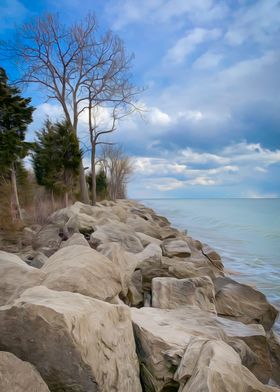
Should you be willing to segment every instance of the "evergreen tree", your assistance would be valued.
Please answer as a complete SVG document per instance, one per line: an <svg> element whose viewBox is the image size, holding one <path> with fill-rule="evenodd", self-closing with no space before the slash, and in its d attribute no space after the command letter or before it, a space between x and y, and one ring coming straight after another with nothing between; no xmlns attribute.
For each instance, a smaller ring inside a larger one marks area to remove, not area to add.
<svg viewBox="0 0 280 392"><path fill-rule="evenodd" d="M22 220L22 217L17 188L16 167L20 165L21 160L27 155L30 144L24 141L28 124L32 122L32 115L34 108L30 105L31 99L20 96L20 89L8 85L8 78L4 69L0 67L0 168L2 175L8 175L11 183L11 212L14 219L18 218Z"/></svg>
<svg viewBox="0 0 280 392"><path fill-rule="evenodd" d="M68 195L73 187L79 171L79 167L81 159L81 153L76 135L72 132L66 121L60 122L54 124L47 120L42 131L37 133L38 140L34 143L33 166L38 184L46 187L52 194L63 192L65 196L65 202L68 206Z"/></svg>

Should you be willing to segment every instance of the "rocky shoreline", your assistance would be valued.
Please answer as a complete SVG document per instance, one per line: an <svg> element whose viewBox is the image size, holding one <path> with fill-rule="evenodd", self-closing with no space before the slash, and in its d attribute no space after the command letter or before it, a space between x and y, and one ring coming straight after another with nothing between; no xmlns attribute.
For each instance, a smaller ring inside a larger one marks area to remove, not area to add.
<svg viewBox="0 0 280 392"><path fill-rule="evenodd" d="M226 276L221 258L215 250L171 226L168 220L141 204L130 200L120 200L115 203L107 201L99 203L94 207L77 202L73 206L54 212L45 226L25 228L21 251L17 255L0 250L0 391L103 392L173 392L228 392L260 392L279 391L280 379L280 339L272 329L279 312L268 302L263 294L251 287L237 282Z"/></svg>

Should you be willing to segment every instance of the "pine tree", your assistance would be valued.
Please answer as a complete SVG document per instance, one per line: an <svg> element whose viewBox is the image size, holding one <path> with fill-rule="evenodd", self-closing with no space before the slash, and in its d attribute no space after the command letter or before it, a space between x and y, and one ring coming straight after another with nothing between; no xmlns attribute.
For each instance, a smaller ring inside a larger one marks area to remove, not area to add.
<svg viewBox="0 0 280 392"><path fill-rule="evenodd" d="M34 143L33 163L33 167L38 184L44 186L50 191L53 197L54 193L64 193L65 199L65 204L68 205L68 194L72 189L78 175L81 158L78 141L76 135L71 130L66 121L60 122L54 124L47 120L46 121L43 130L40 132L36 132L38 141Z"/></svg>
<svg viewBox="0 0 280 392"><path fill-rule="evenodd" d="M22 220L22 216L20 206L17 188L16 168L27 154L30 146L29 143L25 142L25 137L28 124L32 122L32 115L34 108L30 105L31 99L21 97L19 89L9 85L8 78L4 69L0 67L0 166L1 174L9 176L11 184L11 212L13 219L18 219Z"/></svg>

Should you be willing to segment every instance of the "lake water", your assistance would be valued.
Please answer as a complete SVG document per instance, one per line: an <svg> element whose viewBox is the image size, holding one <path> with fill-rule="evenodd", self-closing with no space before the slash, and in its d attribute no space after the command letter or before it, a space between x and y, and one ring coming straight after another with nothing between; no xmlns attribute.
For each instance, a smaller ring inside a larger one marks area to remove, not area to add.
<svg viewBox="0 0 280 392"><path fill-rule="evenodd" d="M252 284L265 294L271 303L280 309L280 199L154 199L152 200L141 200L145 205L150 207L160 214L166 216L175 227L186 229L189 235L212 246L221 255L225 268L239 272L240 275L231 277L239 282ZM274 327L280 332L280 318Z"/></svg>

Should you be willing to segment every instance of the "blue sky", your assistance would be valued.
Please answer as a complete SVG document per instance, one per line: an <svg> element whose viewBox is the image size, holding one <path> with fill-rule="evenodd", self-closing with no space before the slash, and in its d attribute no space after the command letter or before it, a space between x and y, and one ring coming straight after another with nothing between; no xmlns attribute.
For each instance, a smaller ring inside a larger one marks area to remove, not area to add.
<svg viewBox="0 0 280 392"><path fill-rule="evenodd" d="M138 198L161 197L280 197L280 46L280 0L229 0L225 1L205 0L88 0L42 0L36 1L2 0L0 4L0 40L12 36L15 23L21 23L30 17L47 11L60 13L63 20L68 24L93 9L103 30L111 29L123 39L128 52L135 54L133 73L134 83L146 88L140 99L146 110L143 117L136 115L121 122L112 140L121 143L134 162L135 171L129 186L129 196ZM58 119L61 115L61 110L55 102L44 102L44 93L28 89L25 94L31 94L37 109L34 115L34 122L30 128L28 138L32 139L35 130L39 129L46 114ZM82 121L80 134L85 143L87 136ZM8 73L12 76L13 70L5 63Z"/></svg>

